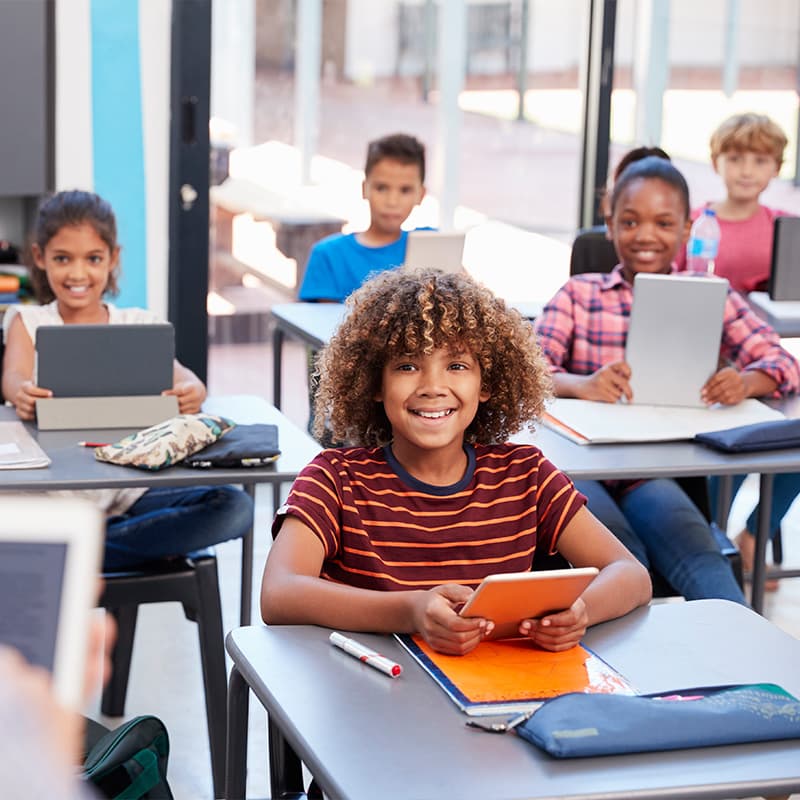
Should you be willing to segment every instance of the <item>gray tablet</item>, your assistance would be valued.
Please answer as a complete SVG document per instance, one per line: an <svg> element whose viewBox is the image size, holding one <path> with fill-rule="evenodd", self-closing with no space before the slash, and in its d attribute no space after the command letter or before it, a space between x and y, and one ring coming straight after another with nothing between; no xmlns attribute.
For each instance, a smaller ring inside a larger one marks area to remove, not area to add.
<svg viewBox="0 0 800 800"><path fill-rule="evenodd" d="M676 275L655 275L640 273L634 279L633 302L625 351L625 356L632 372L630 381L634 403L670 406L703 407L700 392L705 383L717 371L728 282L718 277L691 277Z"/></svg>
<svg viewBox="0 0 800 800"><path fill-rule="evenodd" d="M173 386L174 330L170 323L159 324L128 324L40 326L36 332L36 381L38 386L52 390L55 398L72 397L105 397L157 395Z"/></svg>
<svg viewBox="0 0 800 800"><path fill-rule="evenodd" d="M800 217L778 217L775 221L774 225L771 270L768 287L768 292L771 299L777 301L800 301Z"/></svg>
<svg viewBox="0 0 800 800"><path fill-rule="evenodd" d="M451 232L428 230L410 231L407 240L405 260L403 266L408 267L417 267L434 268L449 272L460 272L464 270L462 264L465 236L465 232Z"/></svg>

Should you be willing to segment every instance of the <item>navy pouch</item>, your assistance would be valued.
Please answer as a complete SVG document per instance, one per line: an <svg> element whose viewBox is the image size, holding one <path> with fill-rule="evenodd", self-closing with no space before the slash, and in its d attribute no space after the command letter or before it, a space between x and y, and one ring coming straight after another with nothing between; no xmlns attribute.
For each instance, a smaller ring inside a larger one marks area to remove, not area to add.
<svg viewBox="0 0 800 800"><path fill-rule="evenodd" d="M734 453L766 450L795 448L800 447L800 418L796 419L785 419L759 423L715 431L696 434L693 440L721 451Z"/></svg>
<svg viewBox="0 0 800 800"><path fill-rule="evenodd" d="M657 695L631 696L612 694L569 693L547 701L526 721L515 729L517 734L556 758L569 758L657 751L800 738L800 701L775 684L760 684L678 690Z"/></svg>

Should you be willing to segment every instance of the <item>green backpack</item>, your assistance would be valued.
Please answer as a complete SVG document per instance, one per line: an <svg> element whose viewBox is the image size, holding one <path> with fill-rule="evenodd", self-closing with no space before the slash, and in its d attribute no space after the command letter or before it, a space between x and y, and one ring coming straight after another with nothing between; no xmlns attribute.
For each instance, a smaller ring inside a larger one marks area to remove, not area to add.
<svg viewBox="0 0 800 800"><path fill-rule="evenodd" d="M147 715L133 718L113 731L92 720L87 720L86 741L87 752L82 771L86 780L93 784L100 795L111 800L137 800L144 798L155 800L174 800L166 778L169 749L169 737L163 722L156 717Z"/></svg>

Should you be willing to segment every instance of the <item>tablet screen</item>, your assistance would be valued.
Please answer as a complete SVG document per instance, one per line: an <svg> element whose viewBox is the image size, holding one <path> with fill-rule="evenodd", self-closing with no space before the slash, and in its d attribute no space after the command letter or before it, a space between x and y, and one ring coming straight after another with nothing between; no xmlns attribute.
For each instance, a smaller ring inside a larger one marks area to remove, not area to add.
<svg viewBox="0 0 800 800"><path fill-rule="evenodd" d="M4 609L0 617L0 642L18 649L30 663L43 667L52 672L54 667L60 604L66 564L67 546L66 542L22 542L0 541L0 608Z"/></svg>
<svg viewBox="0 0 800 800"><path fill-rule="evenodd" d="M56 695L62 703L78 709L83 701L84 671L91 614L95 604L98 587L97 578L101 563L105 525L102 512L89 501L73 498L22 495L2 497L0 504L0 643L17 649L26 660L51 672Z"/></svg>

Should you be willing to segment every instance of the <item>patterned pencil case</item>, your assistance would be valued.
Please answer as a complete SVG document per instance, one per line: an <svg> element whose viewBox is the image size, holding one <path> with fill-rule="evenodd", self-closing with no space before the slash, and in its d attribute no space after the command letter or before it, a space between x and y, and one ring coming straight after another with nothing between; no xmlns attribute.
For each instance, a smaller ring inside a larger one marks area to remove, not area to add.
<svg viewBox="0 0 800 800"><path fill-rule="evenodd" d="M684 689L656 695L638 696L603 694L570 693L547 701L527 720L516 728L517 734L558 759L656 751L800 738L800 701L775 684L760 684Z"/></svg>
<svg viewBox="0 0 800 800"><path fill-rule="evenodd" d="M96 460L153 471L163 469L183 461L186 457L210 445L235 427L235 423L225 418L200 413L179 415L128 436L115 443L95 448Z"/></svg>

